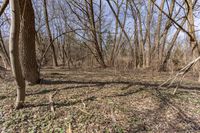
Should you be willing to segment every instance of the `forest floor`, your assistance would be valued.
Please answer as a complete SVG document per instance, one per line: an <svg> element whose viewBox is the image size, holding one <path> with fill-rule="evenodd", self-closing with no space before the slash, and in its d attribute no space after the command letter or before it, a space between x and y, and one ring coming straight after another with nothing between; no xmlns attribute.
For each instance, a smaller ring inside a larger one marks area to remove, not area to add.
<svg viewBox="0 0 200 133"><path fill-rule="evenodd" d="M59 132L63 133L70 130L74 133L112 133L121 133L125 132L129 133L140 132L200 132L200 85L195 81L197 77L188 74L174 96L173 93L175 86L168 88L157 89L160 84L167 80L171 75L167 73L156 73L144 71L133 71L119 72L108 69L80 70L54 69L43 69L41 73L42 80L41 84L32 86L31 85L27 86L26 91L27 96L24 109L14 110L13 107L16 95L16 87L14 81L9 72L4 73L3 79L0 78L0 132ZM50 97L54 95L52 99L54 106L51 106ZM55 112L51 111L51 107L55 108Z"/></svg>

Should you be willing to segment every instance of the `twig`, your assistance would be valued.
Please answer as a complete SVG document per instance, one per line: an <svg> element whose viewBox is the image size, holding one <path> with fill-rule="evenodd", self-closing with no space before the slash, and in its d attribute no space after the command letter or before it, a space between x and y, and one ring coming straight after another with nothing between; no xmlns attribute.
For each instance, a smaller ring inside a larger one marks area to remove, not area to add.
<svg viewBox="0 0 200 133"><path fill-rule="evenodd" d="M55 110L54 105L53 98L58 92L59 91L55 91L52 95L49 95L49 100L50 108L54 115L55 115Z"/></svg>
<svg viewBox="0 0 200 133"><path fill-rule="evenodd" d="M68 128L67 133L72 133L71 124L70 122Z"/></svg>
<svg viewBox="0 0 200 133"><path fill-rule="evenodd" d="M83 112L84 113L89 114L87 115L92 115L90 113L85 110L82 109L76 106L74 107L76 108Z"/></svg>
<svg viewBox="0 0 200 133"><path fill-rule="evenodd" d="M173 94L174 96L178 88L182 82L184 78L185 75L184 74L181 78L180 82L179 82L174 90Z"/></svg>

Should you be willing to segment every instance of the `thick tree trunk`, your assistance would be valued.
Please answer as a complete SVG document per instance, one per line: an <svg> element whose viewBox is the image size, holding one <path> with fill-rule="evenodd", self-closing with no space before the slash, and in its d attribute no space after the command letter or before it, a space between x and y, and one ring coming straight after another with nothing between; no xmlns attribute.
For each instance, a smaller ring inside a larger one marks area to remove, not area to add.
<svg viewBox="0 0 200 133"><path fill-rule="evenodd" d="M19 53L18 49L19 41L20 23L20 13L19 0L10 0L11 16L11 27L10 32L9 45L9 49L11 64L12 71L16 81L17 85L17 94L16 105L16 109L18 109L22 107L25 100L25 81L22 73L21 66L19 58Z"/></svg>
<svg viewBox="0 0 200 133"><path fill-rule="evenodd" d="M35 22L34 11L33 9L31 0L20 0L21 21L20 26L21 24L20 41L20 57L22 64L22 70L26 81L27 81L32 84L35 84L39 82L40 80L38 67L36 59L36 55L35 40L36 35L35 26Z"/></svg>
<svg viewBox="0 0 200 133"><path fill-rule="evenodd" d="M190 35L189 41L190 39L190 44L192 52L191 55L192 53L192 60L193 60L198 56L200 55L198 49L199 46L197 46L194 50L195 45L199 45L198 44L195 32L194 16L193 15L193 0L187 0L188 4L188 17L187 15L188 19L188 29L191 36ZM198 60L198 64L197 62L198 66L196 68L197 71L199 71L199 77L198 81L200 82L200 73L199 66L200 62Z"/></svg>

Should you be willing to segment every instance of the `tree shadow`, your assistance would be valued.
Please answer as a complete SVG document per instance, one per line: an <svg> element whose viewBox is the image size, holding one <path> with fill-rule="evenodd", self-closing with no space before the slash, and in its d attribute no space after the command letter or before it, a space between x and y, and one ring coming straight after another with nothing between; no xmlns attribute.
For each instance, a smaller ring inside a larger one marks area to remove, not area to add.
<svg viewBox="0 0 200 133"><path fill-rule="evenodd" d="M164 123L169 126L165 127L164 126L164 125L159 127L158 128L156 132L161 132L159 131L163 130L163 132L195 132L200 131L200 123L198 123L196 119L188 116L179 106L172 102L167 94L163 95L159 90L155 89L152 90L156 90L151 94L157 97L159 102L159 106L156 108L152 110L146 110L140 111L134 110L133 109L132 114L130 117L131 119L129 128L125 129L129 132L146 132L151 131L151 127L157 126L158 125L159 126L160 123ZM170 108L171 108L178 113L177 114L172 121L167 120L166 115L166 111ZM188 127L183 127L179 125L181 124L186 124L187 126ZM141 117L142 115L143 120L140 121ZM140 119L137 121L133 120L135 119ZM149 120L147 120L145 121L144 118Z"/></svg>
<svg viewBox="0 0 200 133"><path fill-rule="evenodd" d="M76 104L85 102L89 101L93 101L98 97L92 96L90 97L88 97L84 99L79 99L75 101L69 101L71 102L68 101L64 101L55 103L55 107L58 108L65 106L71 106L76 105Z"/></svg>
<svg viewBox="0 0 200 133"><path fill-rule="evenodd" d="M55 100L54 104L55 108L57 108L71 106L84 102L90 101L94 101L97 97L93 96L89 97L86 98L81 100L82 99L75 100L77 101L66 101L56 102ZM28 103L29 104L25 104L24 107L24 108L28 108L43 107L45 106L48 107L48 105L50 109L50 104L48 103L41 103L37 104L36 102L36 104Z"/></svg>
<svg viewBox="0 0 200 133"><path fill-rule="evenodd" d="M170 100L170 96L167 96L171 94L165 95L167 94L163 95L158 89L155 89L157 98L161 99L160 100L160 107L162 107L161 109L164 108L165 108L167 107L165 106L170 107L174 110L177 111L177 115L178 114L176 118L176 120L178 119L182 120L179 122L185 123L190 126L188 129L183 129L177 125L175 124L173 124L173 127L175 127L174 129L179 132L182 131L188 131L188 130L192 131L190 130L195 131L200 131L200 123L199 123L195 121L198 121L193 118L188 116L180 107ZM171 124L169 123L168 123L169 125ZM157 111L160 111L160 109L159 110Z"/></svg>
<svg viewBox="0 0 200 133"><path fill-rule="evenodd" d="M143 86L147 88L149 87L153 88L157 88L159 87L161 83L151 83L147 81L82 81L66 80L46 80L42 79L40 84L43 85L49 85L66 84L80 84L84 85L82 84L93 85L108 85L112 84L117 85L127 85L127 87L121 89L124 90L125 90L134 85L136 85ZM179 89L186 90L195 91L200 92L200 87L198 86L193 86L181 85L180 84ZM175 84L173 84L169 87L169 84L167 84L163 85L163 88L175 88L178 86Z"/></svg>
<svg viewBox="0 0 200 133"><path fill-rule="evenodd" d="M137 88L131 89L130 90L120 94L116 94L109 96L105 96L105 98L108 97L106 98L113 97L123 97L135 94L140 92L146 89L142 87L139 88L135 89ZM120 89L122 90L125 91L123 90L127 90L133 86L135 85L131 83L132 84L129 84L126 86Z"/></svg>
<svg viewBox="0 0 200 133"><path fill-rule="evenodd" d="M0 100L6 99L7 97L8 96L1 95L0 98Z"/></svg>
<svg viewBox="0 0 200 133"><path fill-rule="evenodd" d="M112 85L110 84L119 85L126 85L120 89L127 92L123 92L120 94L115 94L110 96L106 96L103 98L110 97L122 97L132 95L137 93L148 89L155 90L156 93L151 93L154 95L159 99L159 107L153 110L147 110L144 112L137 112L135 111L131 117L138 117L140 113L141 114L147 118L151 117L153 113L155 115L152 119L152 123L158 123L160 118L163 116L167 108L172 108L177 111L178 111L177 122L177 123L170 124L172 123L166 121L172 130L176 132L185 132L189 130L192 131L200 131L200 127L199 123L197 123L195 119L190 117L174 103L170 100L170 94L163 95L157 88L158 88L160 84L158 83L145 82L125 81L72 81L74 80L65 81L59 80L55 81L47 80L43 80L41 84L49 85L56 84L70 84L75 85L56 89L42 90L35 92L28 93L27 96L38 95L48 94L53 93L56 91L60 91L72 89L88 89L88 87L98 87L95 91L90 92L93 93L102 89L106 85ZM78 99L74 101L69 101L65 100L56 102L56 100L54 104L55 108L58 108L71 106L84 102L89 101L93 101L98 98L94 96L92 96L87 98L82 99ZM142 123L137 124L133 123L132 124L128 130L128 132L143 132L147 131L148 128L146 124L141 122ZM35 104L29 103L24 106L24 108L43 107L50 107L49 103L43 103ZM200 87L194 87L181 85L179 88L185 90L193 90L200 91ZM184 129L178 126L179 125L177 124L181 122L186 123L191 126L186 129ZM4 96L0 96L0 100L7 98ZM177 86L172 84L171 88L175 88ZM132 89L133 86L139 86L139 88L136 88ZM163 86L167 88L168 85ZM179 118L182 121L178 121Z"/></svg>
<svg viewBox="0 0 200 133"><path fill-rule="evenodd" d="M41 95L46 94L57 91L62 91L72 89L82 89L88 87L100 87L104 85L98 84L95 85L95 84L92 85L83 85L73 86L69 86L61 88L55 89L56 88L48 90L44 89L46 90L40 90L42 91L28 93L26 94L27 96L36 95Z"/></svg>

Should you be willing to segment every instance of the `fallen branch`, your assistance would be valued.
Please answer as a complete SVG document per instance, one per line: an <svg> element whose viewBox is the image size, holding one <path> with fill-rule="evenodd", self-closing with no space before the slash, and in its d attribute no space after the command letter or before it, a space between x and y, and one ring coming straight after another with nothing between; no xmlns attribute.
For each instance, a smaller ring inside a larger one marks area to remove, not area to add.
<svg viewBox="0 0 200 133"><path fill-rule="evenodd" d="M174 94L175 94L178 88L183 80L183 79L185 76L185 75L192 67L193 66L200 60L200 56L198 57L194 60L189 63L178 72L174 77L170 78L158 87L159 88L160 88L168 83L170 84L166 87L168 88L176 81L179 76L181 76L180 81L179 79L176 87L173 93Z"/></svg>

